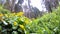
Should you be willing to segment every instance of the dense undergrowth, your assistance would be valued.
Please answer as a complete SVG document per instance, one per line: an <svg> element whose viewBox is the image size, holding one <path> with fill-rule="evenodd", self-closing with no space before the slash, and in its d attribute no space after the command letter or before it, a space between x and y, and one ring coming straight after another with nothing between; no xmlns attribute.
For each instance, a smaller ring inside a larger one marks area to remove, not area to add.
<svg viewBox="0 0 60 34"><path fill-rule="evenodd" d="M0 8L0 34L60 34L60 7L56 8L58 9L53 10L53 12L52 13L48 13L39 18L35 19L32 20L26 17L25 17L23 12L15 13L11 13L11 12L7 10L2 8L1 6Z"/></svg>

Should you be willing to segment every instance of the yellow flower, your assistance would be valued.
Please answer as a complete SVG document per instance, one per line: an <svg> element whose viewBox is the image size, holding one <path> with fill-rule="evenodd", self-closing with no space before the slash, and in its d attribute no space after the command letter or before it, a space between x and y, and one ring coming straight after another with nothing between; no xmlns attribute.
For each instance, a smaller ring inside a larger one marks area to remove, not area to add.
<svg viewBox="0 0 60 34"><path fill-rule="evenodd" d="M21 16L25 13L22 12L20 12L16 14L18 15L16 16Z"/></svg>
<svg viewBox="0 0 60 34"><path fill-rule="evenodd" d="M25 20L25 23L28 24L29 22L29 20Z"/></svg>
<svg viewBox="0 0 60 34"><path fill-rule="evenodd" d="M17 24L17 22L12 23L14 24L15 27Z"/></svg>
<svg viewBox="0 0 60 34"><path fill-rule="evenodd" d="M0 14L0 21L2 19L3 15L4 14Z"/></svg>
<svg viewBox="0 0 60 34"><path fill-rule="evenodd" d="M0 14L0 17L4 16L2 15L4 14Z"/></svg>
<svg viewBox="0 0 60 34"><path fill-rule="evenodd" d="M19 27L24 30L25 30L24 26L20 24Z"/></svg>
<svg viewBox="0 0 60 34"><path fill-rule="evenodd" d="M9 17L7 16L9 15L5 14L6 17Z"/></svg>

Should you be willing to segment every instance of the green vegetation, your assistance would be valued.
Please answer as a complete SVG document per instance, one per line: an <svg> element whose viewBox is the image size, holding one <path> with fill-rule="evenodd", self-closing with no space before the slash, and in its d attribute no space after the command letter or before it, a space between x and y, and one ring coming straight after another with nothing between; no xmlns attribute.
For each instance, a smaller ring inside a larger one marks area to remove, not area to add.
<svg viewBox="0 0 60 34"><path fill-rule="evenodd" d="M26 25L27 32L28 31L32 33L41 34L60 34L60 8L59 7L51 13L46 14L41 17L42 18L38 18L32 21L34 22L28 25ZM27 26L28 26L28 27L27 28Z"/></svg>
<svg viewBox="0 0 60 34"><path fill-rule="evenodd" d="M7 33L10 34L8 33L13 34L20 34L18 33L25 34L34 34L32 33L37 34L60 34L60 7L56 8L58 9L53 10L53 12L52 13L48 13L39 18L35 19L32 20L24 16L23 17L23 12L15 13L11 13L11 12L7 10L2 8L1 6L0 9L0 33L7 34Z"/></svg>
<svg viewBox="0 0 60 34"><path fill-rule="evenodd" d="M10 13L10 11L6 9L2 8L4 7L0 5L0 13L7 14L5 13Z"/></svg>

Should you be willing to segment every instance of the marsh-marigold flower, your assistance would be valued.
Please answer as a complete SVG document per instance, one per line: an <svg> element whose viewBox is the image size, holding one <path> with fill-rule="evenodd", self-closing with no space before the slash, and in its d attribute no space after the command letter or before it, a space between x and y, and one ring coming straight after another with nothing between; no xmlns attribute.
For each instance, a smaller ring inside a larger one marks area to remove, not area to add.
<svg viewBox="0 0 60 34"><path fill-rule="evenodd" d="M16 14L19 16L21 16L25 13L22 12L20 12Z"/></svg>
<svg viewBox="0 0 60 34"><path fill-rule="evenodd" d="M19 27L24 30L25 30L24 26L20 24Z"/></svg>
<svg viewBox="0 0 60 34"><path fill-rule="evenodd" d="M0 17L4 16L2 15L4 14L0 14Z"/></svg>
<svg viewBox="0 0 60 34"><path fill-rule="evenodd" d="M29 22L29 20L25 20L25 23L28 24Z"/></svg>
<svg viewBox="0 0 60 34"><path fill-rule="evenodd" d="M2 18L3 14L0 14L0 21Z"/></svg>
<svg viewBox="0 0 60 34"><path fill-rule="evenodd" d="M14 24L15 27L17 24L17 22L12 23Z"/></svg>

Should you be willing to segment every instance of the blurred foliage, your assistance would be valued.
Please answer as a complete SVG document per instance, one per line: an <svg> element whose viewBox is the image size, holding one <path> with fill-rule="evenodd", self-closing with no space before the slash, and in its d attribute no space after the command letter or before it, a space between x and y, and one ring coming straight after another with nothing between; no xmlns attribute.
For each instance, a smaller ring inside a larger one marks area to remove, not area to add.
<svg viewBox="0 0 60 34"><path fill-rule="evenodd" d="M4 7L0 5L0 13L7 14L5 13L10 13L10 11L6 9L2 8Z"/></svg>
<svg viewBox="0 0 60 34"><path fill-rule="evenodd" d="M32 23L28 23L30 24L25 26L27 31L27 32L37 34L60 34L60 7L56 8L58 9L54 9L52 13L48 13L44 15L43 16L36 19L34 19Z"/></svg>
<svg viewBox="0 0 60 34"><path fill-rule="evenodd" d="M58 9L53 10L53 12L52 13L48 13L44 15L43 16L36 19L33 19L35 18L30 19L26 17L25 17L23 12L16 13L12 13L8 10L7 10L0 6L0 33L3 34L60 34L60 7L56 8Z"/></svg>

